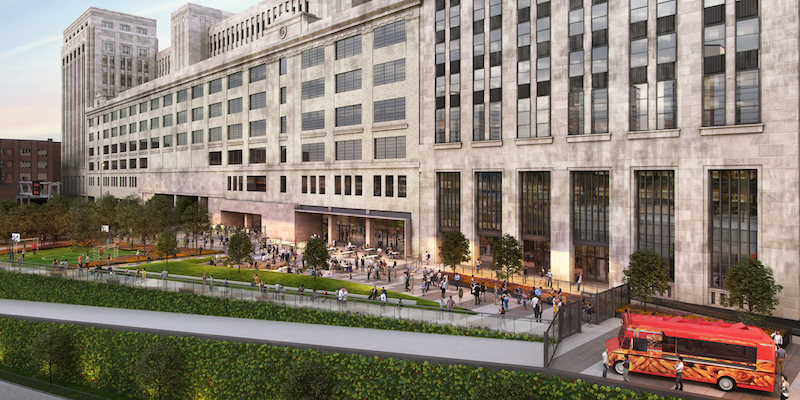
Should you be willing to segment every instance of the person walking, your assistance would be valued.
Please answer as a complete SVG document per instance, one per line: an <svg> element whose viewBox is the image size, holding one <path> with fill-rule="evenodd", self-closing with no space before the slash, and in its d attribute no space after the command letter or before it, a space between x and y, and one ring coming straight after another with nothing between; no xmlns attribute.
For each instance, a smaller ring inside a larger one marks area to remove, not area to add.
<svg viewBox="0 0 800 400"><path fill-rule="evenodd" d="M462 304L463 294L464 294L463 287L459 286L458 290L459 304L460 305Z"/></svg>
<svg viewBox="0 0 800 400"><path fill-rule="evenodd" d="M534 314L534 317L535 321L539 322L540 317L539 306L539 299L536 295L531 298L531 303Z"/></svg>
<svg viewBox="0 0 800 400"><path fill-rule="evenodd" d="M785 375L782 375L781 379L780 390L780 399L782 400L786 400L789 398L789 394L790 386L788 381L787 380Z"/></svg>
<svg viewBox="0 0 800 400"><path fill-rule="evenodd" d="M445 276L445 277L441 282L440 286L441 292L441 297L445 299L446 291L447 290L449 285L448 284L447 276Z"/></svg>
<svg viewBox="0 0 800 400"><path fill-rule="evenodd" d="M607 349L604 349L602 353L602 358L603 370L602 377L607 379L607 375L609 359Z"/></svg>
<svg viewBox="0 0 800 400"><path fill-rule="evenodd" d="M674 389L677 390L682 391L683 389L682 378L682 371L684 367L683 361L683 357L678 357L679 362L675 365L676 377L676 384Z"/></svg>
<svg viewBox="0 0 800 400"><path fill-rule="evenodd" d="M779 346L777 350L776 351L776 357L777 365L780 369L780 374L784 376L784 363L786 355L786 352L784 348ZM776 367L776 371L777 373L777 369Z"/></svg>
<svg viewBox="0 0 800 400"><path fill-rule="evenodd" d="M547 286L551 287L552 289L553 284L553 280L554 274L553 276L552 270L548 269L547 275Z"/></svg>
<svg viewBox="0 0 800 400"><path fill-rule="evenodd" d="M505 315L506 313L506 308L501 305L499 312L499 316L500 322L504 328L506 325Z"/></svg>
<svg viewBox="0 0 800 400"><path fill-rule="evenodd" d="M625 382L631 382L629 381L630 363L629 356L627 355L626 354L623 364L623 378Z"/></svg>
<svg viewBox="0 0 800 400"><path fill-rule="evenodd" d="M426 250L425 257L426 265L428 265L429 264L430 256L429 252L427 251Z"/></svg>
<svg viewBox="0 0 800 400"><path fill-rule="evenodd" d="M586 311L588 319L588 327L592 327L592 322L593 306L591 302L589 302L587 306Z"/></svg>
<svg viewBox="0 0 800 400"><path fill-rule="evenodd" d="M583 272L579 273L576 283L577 285L577 291L580 292L582 283L582 273Z"/></svg>
<svg viewBox="0 0 800 400"><path fill-rule="evenodd" d="M527 294L524 290L523 292L522 295L522 300L523 310L527 310L528 295Z"/></svg>
<svg viewBox="0 0 800 400"><path fill-rule="evenodd" d="M453 296L449 296L449 298L446 303L446 305L448 309L449 312L452 312L454 308L455 304L455 302L452 297Z"/></svg>
<svg viewBox="0 0 800 400"><path fill-rule="evenodd" d="M494 305L497 305L498 297L497 295L498 291L498 287L496 282L493 287L493 299Z"/></svg>

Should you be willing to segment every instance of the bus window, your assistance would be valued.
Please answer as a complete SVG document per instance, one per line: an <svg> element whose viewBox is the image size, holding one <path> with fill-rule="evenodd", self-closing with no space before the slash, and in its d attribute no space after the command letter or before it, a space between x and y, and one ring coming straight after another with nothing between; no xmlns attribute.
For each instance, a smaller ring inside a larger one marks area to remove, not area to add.
<svg viewBox="0 0 800 400"><path fill-rule="evenodd" d="M648 351L647 340L643 338L634 338L633 341L633 350L645 352Z"/></svg>
<svg viewBox="0 0 800 400"><path fill-rule="evenodd" d="M662 342L663 338L662 334L648 334L646 338L648 346L649 350L662 351Z"/></svg>
<svg viewBox="0 0 800 400"><path fill-rule="evenodd" d="M676 339L672 337L663 336L663 340L662 351L664 353L673 353L673 355L676 351Z"/></svg>
<svg viewBox="0 0 800 400"><path fill-rule="evenodd" d="M756 348L748 346L721 343L698 340L679 338L677 341L677 349L679 353L683 355L713 358L730 361L736 361L756 364Z"/></svg>

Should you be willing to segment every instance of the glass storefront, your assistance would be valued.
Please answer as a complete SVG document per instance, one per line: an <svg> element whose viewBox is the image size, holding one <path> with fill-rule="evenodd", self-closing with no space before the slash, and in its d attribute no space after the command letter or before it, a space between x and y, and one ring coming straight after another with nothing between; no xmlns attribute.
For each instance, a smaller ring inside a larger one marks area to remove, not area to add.
<svg viewBox="0 0 800 400"><path fill-rule="evenodd" d="M609 252L607 248L600 247L584 246L575 245L575 276L571 278L574 283L579 273L583 273L583 282L591 281L608 283L609 279Z"/></svg>
<svg viewBox="0 0 800 400"><path fill-rule="evenodd" d="M524 257L523 259L525 268L527 268L529 276L538 276L543 277L546 272L550 267L550 242L524 240L523 243Z"/></svg>
<svg viewBox="0 0 800 400"><path fill-rule="evenodd" d="M374 221L376 230L376 245L388 252L390 247L393 251L403 253L405 246L405 225L403 221L387 220L378 219Z"/></svg>

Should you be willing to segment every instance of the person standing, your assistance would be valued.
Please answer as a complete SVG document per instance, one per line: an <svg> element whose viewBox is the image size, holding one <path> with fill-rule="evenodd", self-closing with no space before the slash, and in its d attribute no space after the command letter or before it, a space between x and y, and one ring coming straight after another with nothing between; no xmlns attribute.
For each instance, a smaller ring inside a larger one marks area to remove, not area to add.
<svg viewBox="0 0 800 400"><path fill-rule="evenodd" d="M683 391L682 376L682 371L684 367L683 361L683 357L678 357L679 362L675 365L676 377L676 383L675 390Z"/></svg>
<svg viewBox="0 0 800 400"><path fill-rule="evenodd" d="M782 347L783 345L783 338L780 332L781 331L776 331L771 334L771 335L776 345L776 349L778 347Z"/></svg>
<svg viewBox="0 0 800 400"><path fill-rule="evenodd" d="M426 265L428 265L429 264L430 256L429 252L427 251L426 250L425 257Z"/></svg>
<svg viewBox="0 0 800 400"><path fill-rule="evenodd" d="M781 379L780 390L780 399L783 400L787 400L789 395L789 390L790 386L787 380L786 379L785 375L782 375Z"/></svg>
<svg viewBox="0 0 800 400"><path fill-rule="evenodd" d="M576 283L577 285L577 291L580 292L582 283L582 273L583 272L579 273Z"/></svg>
<svg viewBox="0 0 800 400"><path fill-rule="evenodd" d="M440 286L441 290L441 297L445 299L446 291L447 290L449 285L448 283L447 276L445 276L445 277L441 282Z"/></svg>
<svg viewBox="0 0 800 400"><path fill-rule="evenodd" d="M602 357L603 371L602 376L603 378L607 378L608 365L609 361L607 349L604 349L602 353Z"/></svg>
<svg viewBox="0 0 800 400"><path fill-rule="evenodd" d="M786 352L784 348L779 346L776 352L776 356L777 366L779 366L781 375L784 375L784 363L786 355ZM776 367L776 371L777 373L777 369Z"/></svg>
<svg viewBox="0 0 800 400"><path fill-rule="evenodd" d="M553 282L552 284L554 274L553 276L552 270L548 269L547 276L547 285L552 288L553 284Z"/></svg>
<svg viewBox="0 0 800 400"><path fill-rule="evenodd" d="M165 269L163 269L161 274L162 280L162 281L166 281L168 277L168 271Z"/></svg>
<svg viewBox="0 0 800 400"><path fill-rule="evenodd" d="M588 319L588 327L590 327L592 326L592 322L593 306L591 302L589 302L587 306L586 311Z"/></svg>
<svg viewBox="0 0 800 400"><path fill-rule="evenodd" d="M535 321L540 322L539 299L536 295L531 298L531 303L534 314L534 317Z"/></svg>
<svg viewBox="0 0 800 400"><path fill-rule="evenodd" d="M626 354L623 364L623 378L625 382L631 382L629 381L630 363L629 356L627 355Z"/></svg>
<svg viewBox="0 0 800 400"><path fill-rule="evenodd" d="M453 300L452 296L449 296L449 298L446 304L447 307L449 312L453 312L451 311L453 310L455 305L455 301Z"/></svg>
<svg viewBox="0 0 800 400"><path fill-rule="evenodd" d="M463 289L463 287L459 286L458 289L459 304L460 305L462 304L462 300L464 292Z"/></svg>

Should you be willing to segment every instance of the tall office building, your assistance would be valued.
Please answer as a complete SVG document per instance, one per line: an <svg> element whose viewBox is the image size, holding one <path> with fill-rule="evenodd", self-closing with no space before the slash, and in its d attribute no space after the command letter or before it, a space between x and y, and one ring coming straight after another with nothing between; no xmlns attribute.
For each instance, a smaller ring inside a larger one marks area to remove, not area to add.
<svg viewBox="0 0 800 400"><path fill-rule="evenodd" d="M605 285L619 284L632 251L652 247L670 267L671 285L664 298L719 307L727 271L738 259L755 256L773 269L777 282L784 286L776 316L800 319L800 166L798 162L798 3L787 0L571 0L563 2L518 0L348 1L266 1L235 15L189 4L172 14L172 48L157 52L156 79L86 106L82 134L87 197L107 192L117 196L165 194L196 197L207 204L215 222L261 229L273 237L302 240L317 232L339 241L392 247L408 255L430 252L437 262L443 232L460 229L472 243L473 260L488 266L496 238L508 233L522 241L529 275L550 268L558 279Z"/></svg>
<svg viewBox="0 0 800 400"><path fill-rule="evenodd" d="M87 125L86 110L102 101L113 98L131 88L147 82L155 76L152 70L158 46L156 36L156 20L91 7L87 10L64 31L61 54L62 88L62 154L63 188L64 194L72 196L86 196L86 180L87 146L86 139Z"/></svg>

